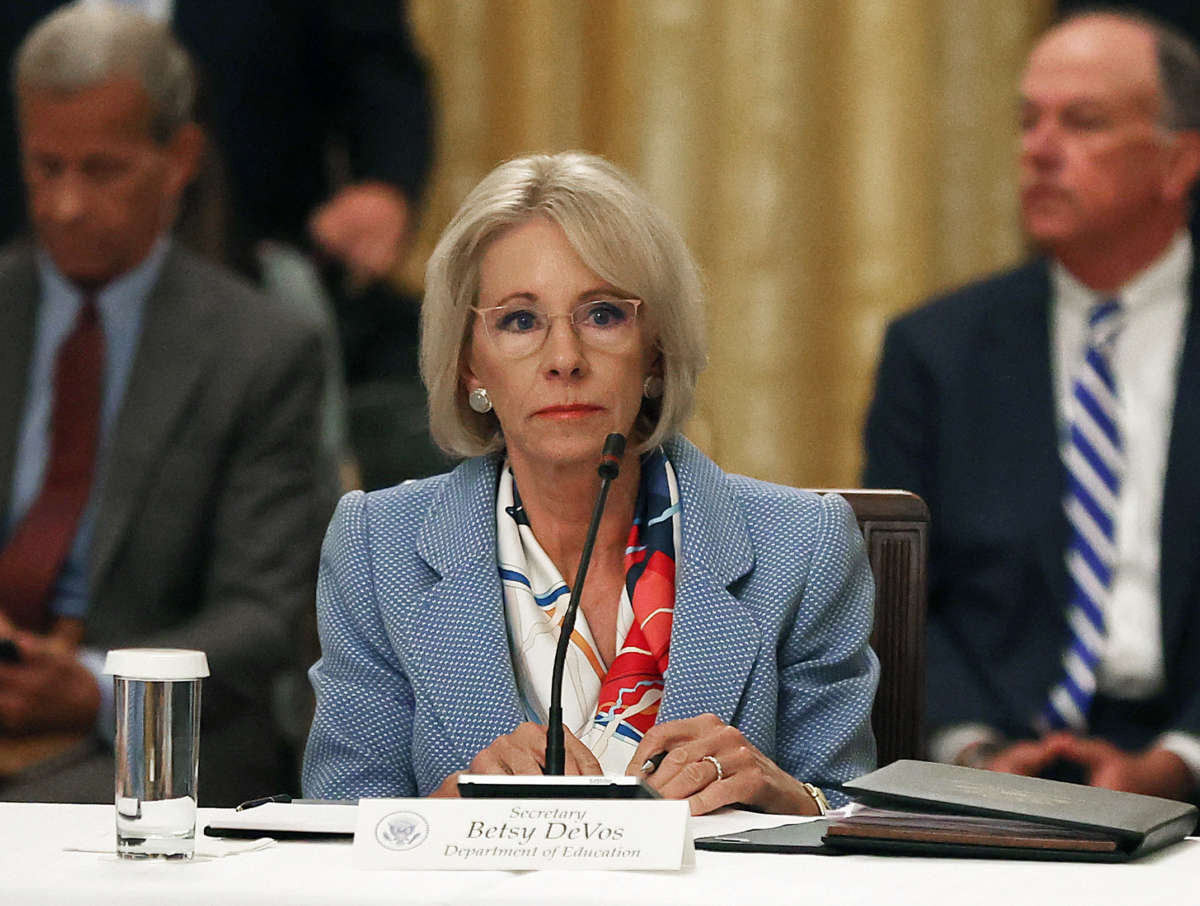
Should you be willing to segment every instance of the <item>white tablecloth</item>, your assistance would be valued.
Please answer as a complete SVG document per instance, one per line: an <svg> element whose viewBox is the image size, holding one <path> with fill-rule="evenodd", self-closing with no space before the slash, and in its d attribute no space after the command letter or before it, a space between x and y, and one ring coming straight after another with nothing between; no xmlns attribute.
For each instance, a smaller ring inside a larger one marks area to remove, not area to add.
<svg viewBox="0 0 1200 906"><path fill-rule="evenodd" d="M1129 865L857 856L766 855L696 852L696 867L678 872L378 872L353 870L349 843L279 843L272 848L219 859L177 863L119 861L115 856L63 851L64 844L101 833L113 820L112 806L0 804L0 905L65 904L89 906L151 904L221 906L245 904L491 904L577 906L705 904L911 904L919 906L1053 903L1057 906L1124 904L1176 906L1197 901L1200 884L1200 839L1191 839ZM702 834L727 830L709 823L696 828Z"/></svg>

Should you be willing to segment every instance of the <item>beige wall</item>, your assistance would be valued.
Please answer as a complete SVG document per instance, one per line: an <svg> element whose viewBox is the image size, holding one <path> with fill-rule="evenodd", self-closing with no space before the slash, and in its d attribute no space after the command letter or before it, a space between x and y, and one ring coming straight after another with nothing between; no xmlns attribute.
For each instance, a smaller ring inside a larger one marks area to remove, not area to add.
<svg viewBox="0 0 1200 906"><path fill-rule="evenodd" d="M704 268L709 287L710 367L701 379L699 408L687 433L727 469L790 484L839 487L858 483L861 425L886 319L933 291L1012 262L1021 255L1014 185L1015 83L1028 42L1049 16L1050 0L477 0L411 0L411 20L435 74L440 115L438 159L422 231L405 279L417 284L429 248L465 193L496 162L523 152L583 148L606 155L630 171L677 220Z"/></svg>

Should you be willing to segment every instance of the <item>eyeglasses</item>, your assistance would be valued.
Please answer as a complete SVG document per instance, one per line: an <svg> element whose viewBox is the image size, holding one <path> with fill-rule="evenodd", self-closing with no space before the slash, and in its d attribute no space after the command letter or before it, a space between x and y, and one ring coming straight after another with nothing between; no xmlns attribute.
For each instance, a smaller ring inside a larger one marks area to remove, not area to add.
<svg viewBox="0 0 1200 906"><path fill-rule="evenodd" d="M593 348L608 351L624 351L637 341L636 319L641 300L633 299L601 298L583 302L566 314L549 314L541 305L524 300L515 300L503 305L485 308L471 307L481 319L486 334L499 353L507 357L520 358L533 354L540 350L548 337L551 323L555 318L569 318L572 327L582 343Z"/></svg>

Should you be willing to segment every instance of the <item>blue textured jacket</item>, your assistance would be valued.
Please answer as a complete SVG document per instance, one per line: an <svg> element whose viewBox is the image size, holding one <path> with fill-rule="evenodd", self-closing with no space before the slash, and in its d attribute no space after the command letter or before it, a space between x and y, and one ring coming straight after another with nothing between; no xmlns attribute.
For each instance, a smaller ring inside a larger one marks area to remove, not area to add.
<svg viewBox="0 0 1200 906"><path fill-rule="evenodd" d="M512 667L496 553L495 500L499 462L490 456L466 461L447 474L368 494L354 492L342 498L323 547L318 592L318 616L323 655L310 671L318 704L304 760L303 787L307 796L337 798L426 795L450 773L466 768L474 755L524 720ZM843 782L874 767L875 747L869 723L879 664L867 641L872 623L873 582L860 534L848 505L836 495L825 497L725 473L687 441L677 437L664 446L680 484L682 541L670 655L659 721L712 713L740 729L751 742L793 776L819 784Z"/></svg>

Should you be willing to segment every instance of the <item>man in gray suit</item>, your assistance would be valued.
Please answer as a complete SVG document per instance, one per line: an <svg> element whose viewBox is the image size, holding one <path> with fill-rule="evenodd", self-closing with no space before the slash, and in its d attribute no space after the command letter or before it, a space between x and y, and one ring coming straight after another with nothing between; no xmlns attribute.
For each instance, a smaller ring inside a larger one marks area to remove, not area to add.
<svg viewBox="0 0 1200 906"><path fill-rule="evenodd" d="M285 758L271 713L271 682L289 663L294 628L312 601L317 557L331 490L317 449L322 370L319 331L289 307L263 297L239 280L173 245L169 235L181 194L198 168L204 137L190 118L195 80L186 54L165 29L131 12L76 5L48 18L25 40L14 73L23 165L37 247L13 247L0 255L0 641L0 744L57 734L93 734L92 753L46 776L0 788L3 798L112 801L112 684L100 674L105 649L126 646L185 647L206 650L212 673L203 690L200 797L203 804L226 804L268 791L283 783Z"/></svg>

